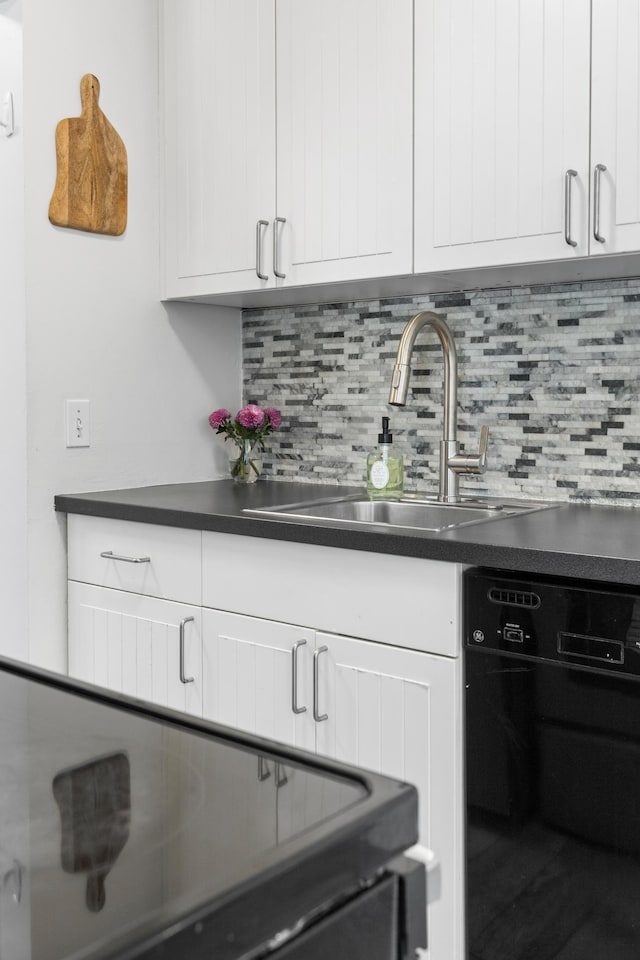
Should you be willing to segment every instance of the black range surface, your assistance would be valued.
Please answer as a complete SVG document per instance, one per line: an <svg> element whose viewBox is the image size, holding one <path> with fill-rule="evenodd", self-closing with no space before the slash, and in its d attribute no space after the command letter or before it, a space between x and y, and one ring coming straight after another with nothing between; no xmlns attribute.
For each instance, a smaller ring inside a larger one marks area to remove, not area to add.
<svg viewBox="0 0 640 960"><path fill-rule="evenodd" d="M352 957L350 939L372 946L362 954L380 960L411 957L425 943L424 866L398 856L417 840L417 794L415 787L129 699L0 659L0 766L3 788L0 800L2 890L0 945L5 956L50 960L132 960L136 958L244 960L278 953L292 960L332 955L340 960Z"/></svg>
<svg viewBox="0 0 640 960"><path fill-rule="evenodd" d="M264 519L242 513L245 507L271 506L316 498L362 493L360 488L282 481L265 481L242 487L230 480L164 485L82 494L56 495L55 509L63 512L166 525L389 554L536 573L543 573L634 585L640 584L640 512L638 508L567 503L550 509L437 533L389 528L359 529L353 526L331 527L300 522Z"/></svg>

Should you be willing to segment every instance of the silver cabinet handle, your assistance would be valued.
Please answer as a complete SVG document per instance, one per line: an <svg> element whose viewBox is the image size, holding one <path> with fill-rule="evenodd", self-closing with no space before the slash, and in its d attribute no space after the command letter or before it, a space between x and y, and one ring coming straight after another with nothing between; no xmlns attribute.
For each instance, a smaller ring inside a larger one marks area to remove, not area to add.
<svg viewBox="0 0 640 960"><path fill-rule="evenodd" d="M279 271L279 261L278 228L278 224L286 224L286 218L276 217L273 226L273 272L275 276L282 279L286 278L286 274Z"/></svg>
<svg viewBox="0 0 640 960"><path fill-rule="evenodd" d="M268 227L268 221L260 219L256 224L256 274L259 279L264 280L269 280L268 275L261 273L262 259L262 227Z"/></svg>
<svg viewBox="0 0 640 960"><path fill-rule="evenodd" d="M564 237L567 244L573 247L577 247L577 242L571 236L571 207L572 179L578 176L577 171L573 169L568 169L565 174L565 194L564 198L565 204L564 210L565 228Z"/></svg>
<svg viewBox="0 0 640 960"><path fill-rule="evenodd" d="M479 452L478 456L479 462L479 469L482 473L486 468L489 433L489 429L488 425L482 425L480 433Z"/></svg>
<svg viewBox="0 0 640 960"><path fill-rule="evenodd" d="M7 91L0 106L0 125L4 130L4 135L8 138L14 135L15 129L14 110L13 95L12 91Z"/></svg>
<svg viewBox="0 0 640 960"><path fill-rule="evenodd" d="M298 706L297 698L298 676L298 659L297 654L299 648L308 642L305 640L299 640L292 646L292 712L295 714L300 714L306 712L307 708L306 706Z"/></svg>
<svg viewBox="0 0 640 960"><path fill-rule="evenodd" d="M10 895L14 903L18 904L22 901L23 883L23 876L25 869L18 859L14 859L12 868L5 873L2 879L2 889L10 892Z"/></svg>
<svg viewBox="0 0 640 960"><path fill-rule="evenodd" d="M189 622L193 622L195 618L191 616L183 619L179 625L179 666L180 682L186 684L194 682L194 677L186 677L185 672L185 658L184 654L185 638L185 625Z"/></svg>
<svg viewBox="0 0 640 960"><path fill-rule="evenodd" d="M324 645L315 651L313 659L314 659L313 669L314 677L314 694L313 711L314 721L319 722L325 721L329 718L327 714L320 715L318 707L319 695L319 661L320 655L328 650L328 646Z"/></svg>
<svg viewBox="0 0 640 960"><path fill-rule="evenodd" d="M271 775L270 771L269 771L267 762L264 756L260 755L258 757L258 780L262 782L266 781Z"/></svg>
<svg viewBox="0 0 640 960"><path fill-rule="evenodd" d="M131 563L147 563L151 562L151 558L149 556L137 557L130 557L113 553L113 551L105 551L100 553L100 557L120 561Z"/></svg>
<svg viewBox="0 0 640 960"><path fill-rule="evenodd" d="M284 765L276 762L276 788L278 789L284 786L288 783L288 778L286 773L286 769Z"/></svg>
<svg viewBox="0 0 640 960"><path fill-rule="evenodd" d="M600 192L601 174L608 169L605 165L598 163L594 169L594 225L593 234L596 241L600 243L605 243L607 239L600 234Z"/></svg>

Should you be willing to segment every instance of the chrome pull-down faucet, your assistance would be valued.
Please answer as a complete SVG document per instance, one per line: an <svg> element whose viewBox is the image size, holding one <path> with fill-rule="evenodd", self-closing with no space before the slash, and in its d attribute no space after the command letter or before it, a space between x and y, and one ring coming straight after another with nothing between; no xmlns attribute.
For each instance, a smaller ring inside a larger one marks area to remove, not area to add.
<svg viewBox="0 0 640 960"><path fill-rule="evenodd" d="M457 353L452 333L445 321L434 312L422 311L413 317L407 324L402 334L397 355L388 402L392 405L405 406L411 367L412 350L418 333L426 325L431 326L439 337L443 352L444 368L443 433L440 443L439 491L438 500L442 502L456 502L460 500L458 474L481 474L485 471L489 428L484 425L481 430L478 455L460 455L457 437Z"/></svg>

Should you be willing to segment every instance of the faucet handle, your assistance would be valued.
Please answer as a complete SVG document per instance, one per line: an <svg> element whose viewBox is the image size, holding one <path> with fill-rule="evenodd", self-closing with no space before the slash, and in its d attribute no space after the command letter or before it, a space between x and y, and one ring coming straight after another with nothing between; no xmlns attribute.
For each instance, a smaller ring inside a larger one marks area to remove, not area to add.
<svg viewBox="0 0 640 960"><path fill-rule="evenodd" d="M447 462L448 468L458 474L482 474L486 469L489 428L486 424L481 427L478 455L462 454L457 453L448 457Z"/></svg>
<svg viewBox="0 0 640 960"><path fill-rule="evenodd" d="M486 469L487 453L489 433L489 429L488 425L481 426L478 456L478 472L481 473Z"/></svg>

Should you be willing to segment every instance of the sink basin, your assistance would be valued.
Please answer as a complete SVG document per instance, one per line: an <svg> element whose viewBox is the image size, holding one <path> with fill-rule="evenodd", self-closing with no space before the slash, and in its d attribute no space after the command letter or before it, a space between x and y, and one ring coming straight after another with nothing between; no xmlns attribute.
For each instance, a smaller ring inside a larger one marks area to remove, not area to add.
<svg viewBox="0 0 640 960"><path fill-rule="evenodd" d="M464 500L454 504L441 503L436 500L407 496L399 500L370 500L362 496L329 498L262 508L245 508L243 512L252 515L289 521L312 522L323 525L364 525L380 527L406 528L421 531L438 532L464 526L508 518L551 507L553 504L531 501L518 501Z"/></svg>

